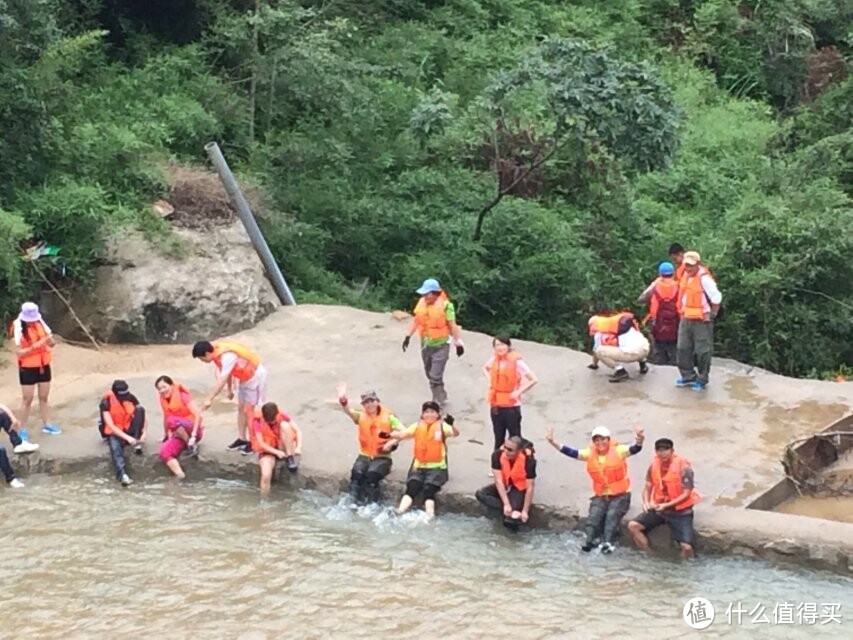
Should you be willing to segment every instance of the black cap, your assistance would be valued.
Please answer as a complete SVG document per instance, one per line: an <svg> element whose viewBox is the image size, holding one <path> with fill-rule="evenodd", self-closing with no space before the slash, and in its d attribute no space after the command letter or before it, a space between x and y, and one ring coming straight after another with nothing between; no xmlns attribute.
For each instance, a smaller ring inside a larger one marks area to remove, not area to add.
<svg viewBox="0 0 853 640"><path fill-rule="evenodd" d="M111 391L117 395L125 395L129 393L129 386L127 382L120 379L116 379L112 384Z"/></svg>
<svg viewBox="0 0 853 640"><path fill-rule="evenodd" d="M655 441L655 450L662 449L673 449L674 445L672 440L668 438L661 438Z"/></svg>
<svg viewBox="0 0 853 640"><path fill-rule="evenodd" d="M441 409L439 404L434 401L428 401L423 403L422 408L422 412L427 411L425 410L431 409L441 414Z"/></svg>

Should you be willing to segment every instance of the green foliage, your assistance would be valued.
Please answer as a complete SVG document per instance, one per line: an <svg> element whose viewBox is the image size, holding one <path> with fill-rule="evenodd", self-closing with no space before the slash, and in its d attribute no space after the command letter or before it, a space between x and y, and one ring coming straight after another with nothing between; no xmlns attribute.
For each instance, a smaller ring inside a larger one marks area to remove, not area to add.
<svg viewBox="0 0 853 640"><path fill-rule="evenodd" d="M301 301L337 302L369 308L410 308L423 277L437 276L456 299L465 328L583 347L586 316L595 311L630 307L674 240L698 249L715 273L725 297L726 317L717 327L717 353L795 376L849 371L853 357L853 274L850 270L853 178L850 60L850 3L821 0L634 0L553 2L549 0L370 0L358 3L210 0L174 3L168 16L140 4L91 0L0 0L0 280L7 312L31 285L25 264L15 256L21 247L41 239L59 245L70 275L85 281L97 259L104 230L132 224L172 248L167 225L147 211L149 202L166 188L162 168L167 161L204 162L203 144L218 138L232 164L264 186L273 209L261 223L273 251Z"/></svg>

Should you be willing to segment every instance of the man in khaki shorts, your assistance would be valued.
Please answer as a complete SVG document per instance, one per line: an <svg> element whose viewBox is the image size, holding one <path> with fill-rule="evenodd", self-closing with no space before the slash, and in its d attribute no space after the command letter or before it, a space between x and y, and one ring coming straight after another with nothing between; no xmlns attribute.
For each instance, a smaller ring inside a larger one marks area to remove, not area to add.
<svg viewBox="0 0 853 640"><path fill-rule="evenodd" d="M639 330L633 314L629 312L620 313L604 316L593 316L589 321L589 331L593 338L593 361L588 367L597 370L599 361L609 368L614 369L614 373L609 377L610 382L618 383L630 377L624 365L635 362L639 363L639 370L642 375L648 372L647 360L650 350L650 342Z"/></svg>
<svg viewBox="0 0 853 640"><path fill-rule="evenodd" d="M238 436L226 449L237 450L246 455L253 453L247 431L250 420L254 417L254 411L266 402L267 371L260 361L260 357L246 346L232 341L218 341L214 343L203 341L196 343L193 348L193 357L201 360L206 363L214 363L217 368L217 378L214 386L203 403L203 409L209 409L217 395L227 386L229 400L235 396L234 380L237 381L236 395L238 402Z"/></svg>

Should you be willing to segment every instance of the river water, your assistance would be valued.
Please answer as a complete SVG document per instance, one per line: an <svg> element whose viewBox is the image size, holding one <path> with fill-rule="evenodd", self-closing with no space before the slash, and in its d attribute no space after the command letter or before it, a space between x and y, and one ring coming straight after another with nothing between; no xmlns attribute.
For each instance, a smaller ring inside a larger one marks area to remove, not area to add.
<svg viewBox="0 0 853 640"><path fill-rule="evenodd" d="M701 558L688 564L621 549L611 556L582 553L573 534L541 531L512 536L485 518L447 514L428 524L418 512L398 518L379 506L353 511L339 501L306 490L293 495L274 491L271 500L260 501L252 484L234 481L140 483L125 491L110 478L77 475L29 477L26 490L0 490L3 612L1 638L238 638L478 638L495 635L523 638L682 638L700 634L709 638L849 638L853 629L853 579L835 574L777 567L744 558ZM696 595L709 599L716 609L716 622L702 632L690 629L681 617L684 601ZM791 604L817 608L816 624L774 624L775 604ZM747 609L740 625L727 623L728 603ZM822 615L828 603L841 603L841 625ZM754 623L749 613L762 604L770 624Z"/></svg>

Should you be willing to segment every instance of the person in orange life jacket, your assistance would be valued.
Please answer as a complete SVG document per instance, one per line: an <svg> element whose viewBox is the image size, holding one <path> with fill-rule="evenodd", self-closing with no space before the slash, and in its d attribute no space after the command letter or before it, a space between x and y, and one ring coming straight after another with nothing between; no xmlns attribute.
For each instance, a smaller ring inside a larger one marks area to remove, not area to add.
<svg viewBox="0 0 853 640"><path fill-rule="evenodd" d="M590 551L600 538L602 553L612 553L620 535L620 523L630 507L630 484L627 467L626 458L641 452L644 439L644 431L638 425L635 429L635 443L630 446L611 442L611 435L608 429L599 425L591 432L592 442L589 447L579 450L555 442L553 428L549 428L546 433L546 440L556 449L567 456L587 462L587 471L592 479L594 495L590 500L590 506L585 526L586 540L581 549L586 552Z"/></svg>
<svg viewBox="0 0 853 640"><path fill-rule="evenodd" d="M351 497L356 503L371 502L378 502L380 497L380 481L390 473L392 466L391 454L382 449L388 441L391 432L404 430L404 426L400 421L388 408L381 405L378 395L372 390L361 395L361 411L350 409L345 384L338 386L338 400L340 408L358 427L359 453L352 467L349 491Z"/></svg>
<svg viewBox="0 0 853 640"><path fill-rule="evenodd" d="M417 331L421 339L421 352L424 368L432 393L432 399L443 408L448 400L444 385L444 374L450 351L450 342L454 343L457 357L464 355L464 347L461 337L461 329L457 323L454 305L442 290L438 281L431 278L424 281L421 287L415 292L422 296L414 308L413 318L402 344L403 353L407 350L412 335Z"/></svg>
<svg viewBox="0 0 853 640"><path fill-rule="evenodd" d="M19 369L19 381L22 393L22 403L19 415L21 427L27 428L31 407L37 389L39 401L39 410L43 432L52 435L58 435L62 430L49 422L49 395L52 377L52 349L55 345L51 330L42 317L38 306L32 302L25 302L12 326L12 333L17 352L17 361Z"/></svg>
<svg viewBox="0 0 853 640"><path fill-rule="evenodd" d="M132 482L126 471L126 463L123 451L125 444L133 446L137 455L142 455L147 429L147 422L145 410L139 403L138 399L130 392L127 382L123 380L114 380L110 389L103 397L99 406L100 415L99 430L102 437L108 444L117 479L125 486L129 486Z"/></svg>
<svg viewBox="0 0 853 640"><path fill-rule="evenodd" d="M401 515L410 509L415 498L422 494L424 501L424 510L431 519L435 514L435 496L448 479L447 451L445 442L447 438L459 436L459 431L454 425L454 418L448 414L442 421L440 406L434 401L426 401L422 406L420 421L403 430L394 431L389 434L389 441L383 445L383 451L390 452L396 443L405 439L414 439L413 460L407 478L406 491L396 512Z"/></svg>
<svg viewBox="0 0 853 640"><path fill-rule="evenodd" d="M1 444L0 447L0 472L2 472L7 483L12 488L23 488L24 484L15 474L12 467L5 449ZM11 434L16 432L12 431L12 427L18 424L16 416L9 407L0 403L0 426Z"/></svg>
<svg viewBox="0 0 853 640"><path fill-rule="evenodd" d="M183 451L188 449L194 456L197 451L197 444L203 437L202 419L201 412L193 401L188 390L176 383L169 376L161 375L155 382L155 387L160 397L160 403L163 414L164 437L159 452L160 458L177 478L182 479L186 476L179 462L179 457Z"/></svg>
<svg viewBox="0 0 853 640"><path fill-rule="evenodd" d="M659 277L652 282L642 293L636 301L648 304L648 314L644 319L643 324L650 323L651 333L653 338L651 363L661 365L673 365L677 364L676 349L679 320L678 305L678 298L679 282L674 278L675 268L671 262L662 262L658 268Z"/></svg>
<svg viewBox="0 0 853 640"><path fill-rule="evenodd" d="M270 402L263 405L258 413L253 419L251 427L252 448L257 453L260 470L260 490L263 495L269 494L273 474L278 460L285 460L289 471L294 472L298 469L297 456L301 456L302 433L288 414L281 412L275 403Z"/></svg>
<svg viewBox="0 0 853 640"><path fill-rule="evenodd" d="M693 517L693 507L701 498L694 488L694 473L689 461L675 454L672 440L663 437L655 442L655 459L647 471L643 499L643 512L629 522L628 528L635 544L641 550L649 550L649 542L646 534L661 524L665 524L669 526L673 538L679 543L682 557L686 559L692 557L694 536Z"/></svg>
<svg viewBox="0 0 853 640"><path fill-rule="evenodd" d="M713 324L722 303L722 296L713 277L706 267L702 266L700 255L696 252L690 251L684 254L685 271L680 281L678 304L680 319L677 340L677 357L680 376L676 381L676 387L691 387L696 391L704 390L709 381L713 344Z"/></svg>
<svg viewBox="0 0 853 640"><path fill-rule="evenodd" d="M536 461L531 443L518 436L512 436L507 439L502 447L492 453L491 465L494 482L478 490L475 495L479 502L490 508L502 511L505 525L512 529L517 529L519 524L528 522L530 508L533 500L536 472Z"/></svg>
<svg viewBox="0 0 853 640"><path fill-rule="evenodd" d="M15 415L10 408L0 403L0 430L5 431L8 435L12 445L14 453L19 454L23 454L30 453L39 449L39 445L23 439L17 430L19 423Z"/></svg>
<svg viewBox="0 0 853 640"><path fill-rule="evenodd" d="M246 346L232 341L218 341L214 342L200 341L193 346L192 356L206 363L214 363L217 369L217 377L213 387L201 406L203 410L209 409L218 394L227 386L227 396L230 401L234 396L234 381L237 380L237 438L227 446L227 450L238 451L244 454L251 454L252 450L247 434L248 425L254 414L256 408L260 407L266 400L267 370L260 362L259 356Z"/></svg>
<svg viewBox="0 0 853 640"><path fill-rule="evenodd" d="M539 381L518 353L511 349L511 342L508 337L500 336L493 339L493 354L483 367L489 385L488 398L491 419L495 438L494 450L501 449L507 436L521 436L521 396Z"/></svg>
<svg viewBox="0 0 853 640"><path fill-rule="evenodd" d="M675 267L675 280L679 282L684 273L685 267L683 263L685 252L685 248L679 243L672 243L668 250L668 254L670 261Z"/></svg>
<svg viewBox="0 0 853 640"><path fill-rule="evenodd" d="M621 312L614 314L592 316L588 322L589 333L593 339L592 363L587 367L594 370L598 368L599 361L615 371L608 380L617 383L630 378L624 364L638 361L640 374L648 373L646 361L651 347L647 339L639 330L632 312Z"/></svg>

